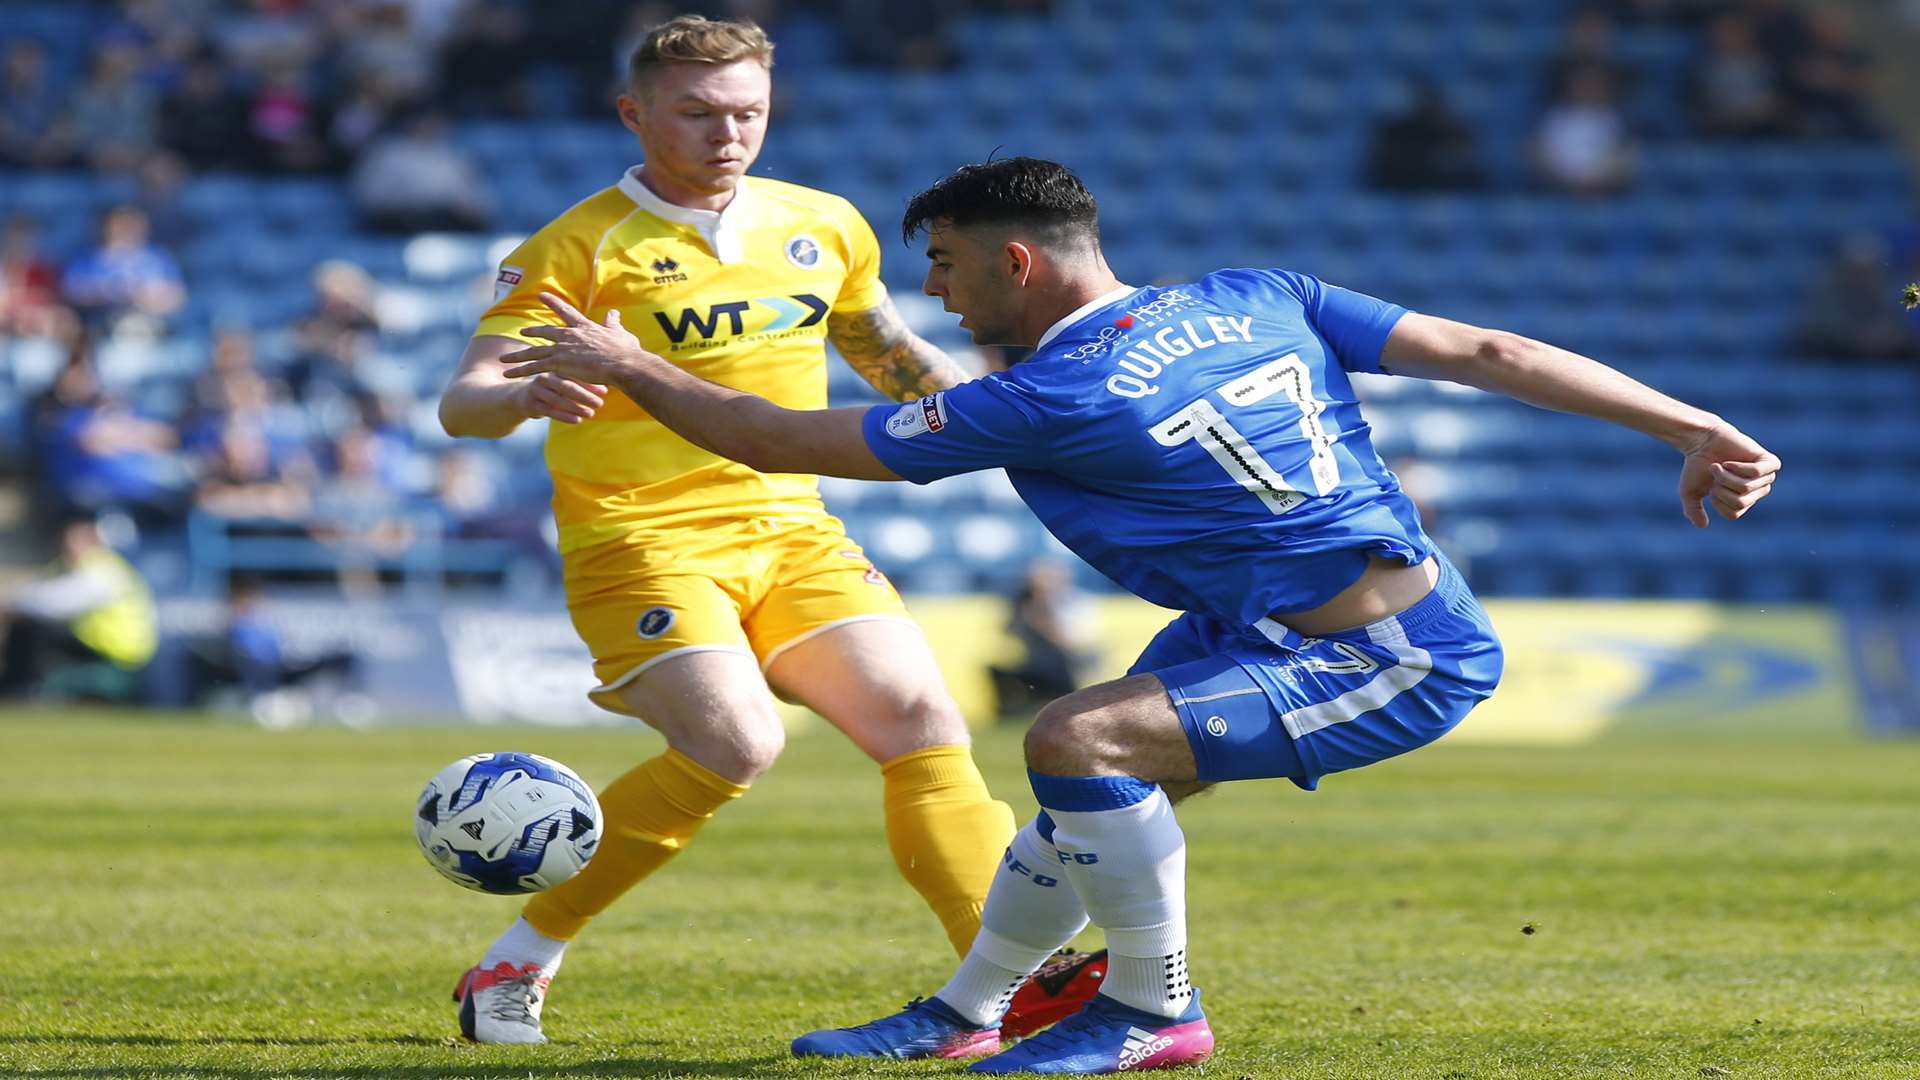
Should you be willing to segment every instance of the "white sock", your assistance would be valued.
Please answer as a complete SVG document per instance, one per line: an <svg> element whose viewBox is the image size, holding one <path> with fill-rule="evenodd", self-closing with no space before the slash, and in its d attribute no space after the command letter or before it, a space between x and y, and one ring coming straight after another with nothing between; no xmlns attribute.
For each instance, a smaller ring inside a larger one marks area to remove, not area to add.
<svg viewBox="0 0 1920 1080"><path fill-rule="evenodd" d="M536 930L523 918L518 919L489 948L481 962L483 968L490 969L504 961L518 968L530 963L538 965L544 974L551 976L560 966L568 942L549 937Z"/></svg>
<svg viewBox="0 0 1920 1080"><path fill-rule="evenodd" d="M1133 1007L1172 1018L1185 1010L1193 994L1186 967L1185 880L1185 843L1170 802L1160 787L1129 778L1045 778L1036 779L1035 790L1056 826L1054 837L1063 874L1073 885L1094 922L1105 931L1110 967L1100 992ZM1050 798L1087 808L1064 811L1048 803Z"/></svg>
<svg viewBox="0 0 1920 1080"><path fill-rule="evenodd" d="M984 1026L996 1023L1005 1011L1016 989L1058 949L1074 938L1088 923L1088 915L1073 887L1061 876L1056 848L1041 835L1042 822L1038 818L1022 827L1010 844L993 881L982 912L982 928L951 980L934 995L963 1016Z"/></svg>

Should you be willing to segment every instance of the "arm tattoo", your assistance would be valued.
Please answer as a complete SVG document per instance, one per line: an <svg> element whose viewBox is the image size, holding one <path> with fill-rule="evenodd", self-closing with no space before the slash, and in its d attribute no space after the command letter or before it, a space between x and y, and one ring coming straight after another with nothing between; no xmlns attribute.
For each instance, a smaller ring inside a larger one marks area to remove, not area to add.
<svg viewBox="0 0 1920 1080"><path fill-rule="evenodd" d="M876 307L858 312L830 314L828 321L828 338L850 366L881 393L894 400L907 401L943 390L968 380L968 374L938 348L921 339L908 328L890 300L884 300Z"/></svg>

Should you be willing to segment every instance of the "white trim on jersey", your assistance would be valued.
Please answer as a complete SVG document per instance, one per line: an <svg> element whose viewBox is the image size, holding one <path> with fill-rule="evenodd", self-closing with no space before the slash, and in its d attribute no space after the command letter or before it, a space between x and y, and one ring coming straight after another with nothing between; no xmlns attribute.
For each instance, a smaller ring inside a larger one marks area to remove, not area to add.
<svg viewBox="0 0 1920 1080"><path fill-rule="evenodd" d="M1043 335L1036 345L1035 350L1044 349L1047 344L1072 324L1079 321L1099 308L1110 304L1135 290L1134 286L1122 285L1115 289L1097 297L1066 315L1051 326Z"/></svg>
<svg viewBox="0 0 1920 1080"><path fill-rule="evenodd" d="M733 197L722 211L712 211L683 207L667 202L647 187L642 178L644 168L643 164L634 166L623 175L617 186L641 209L666 221L689 226L698 232L718 261L724 264L741 262L744 258L741 236L742 207L748 200L748 185L743 182L736 186Z"/></svg>
<svg viewBox="0 0 1920 1080"><path fill-rule="evenodd" d="M1289 734L1296 739L1383 707L1396 696L1422 681L1434 666L1429 651L1411 646L1398 618L1389 618L1367 626L1369 637L1375 645L1394 656L1396 663L1368 682L1333 699L1283 714L1282 721Z"/></svg>

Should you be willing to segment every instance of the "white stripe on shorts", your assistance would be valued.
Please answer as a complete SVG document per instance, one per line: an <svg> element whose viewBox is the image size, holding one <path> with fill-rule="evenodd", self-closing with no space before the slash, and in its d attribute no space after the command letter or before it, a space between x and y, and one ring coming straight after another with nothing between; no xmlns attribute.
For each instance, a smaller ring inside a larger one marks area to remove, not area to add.
<svg viewBox="0 0 1920 1080"><path fill-rule="evenodd" d="M1395 657L1395 665L1385 669L1370 681L1333 699L1283 714L1282 721L1289 734L1296 739L1335 724L1347 721L1384 706L1399 694L1420 682L1432 669L1432 657L1428 651L1411 646L1397 618L1390 618L1370 625L1367 629L1372 643Z"/></svg>
<svg viewBox="0 0 1920 1080"><path fill-rule="evenodd" d="M1227 691L1213 694L1195 697L1170 697L1175 704L1194 704L1208 702L1230 697L1258 694L1264 694L1265 690L1259 687Z"/></svg>

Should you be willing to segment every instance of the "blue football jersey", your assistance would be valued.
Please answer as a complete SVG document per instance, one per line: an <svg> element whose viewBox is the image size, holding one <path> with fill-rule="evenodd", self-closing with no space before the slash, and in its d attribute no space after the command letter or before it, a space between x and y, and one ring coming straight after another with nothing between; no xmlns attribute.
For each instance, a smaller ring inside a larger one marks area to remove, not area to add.
<svg viewBox="0 0 1920 1080"><path fill-rule="evenodd" d="M1048 529L1076 554L1129 590L1155 603L1245 625L1270 614L1315 609L1359 578L1370 555L1416 564L1434 551L1412 504L1373 447L1348 372L1379 372L1381 349L1405 309L1289 271L1221 270L1190 284L1116 291L1067 316L1024 363L912 403L874 407L863 419L866 440L881 462L917 484L968 471L1004 466L1019 494Z"/></svg>

